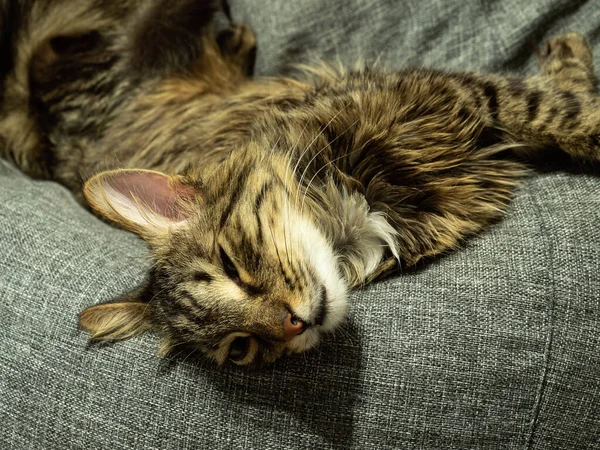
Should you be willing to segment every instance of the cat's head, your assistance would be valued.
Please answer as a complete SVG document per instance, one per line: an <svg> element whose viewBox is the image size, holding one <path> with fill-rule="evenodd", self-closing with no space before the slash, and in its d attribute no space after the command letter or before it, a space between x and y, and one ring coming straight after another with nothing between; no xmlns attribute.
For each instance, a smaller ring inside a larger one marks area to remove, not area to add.
<svg viewBox="0 0 600 450"><path fill-rule="evenodd" d="M143 237L150 246L154 262L146 284L125 300L89 307L80 316L81 326L91 332L91 339L123 339L144 331L155 330L163 336L162 355L180 344L200 349L221 364L228 359L238 364L272 362L285 353L306 351L318 343L322 335L338 326L345 316L347 288L331 243L306 211L288 166L273 158L263 164L242 164L224 163L203 176L188 175L170 175L146 170L122 170L99 173L85 184L84 194L91 206L100 214Z"/></svg>

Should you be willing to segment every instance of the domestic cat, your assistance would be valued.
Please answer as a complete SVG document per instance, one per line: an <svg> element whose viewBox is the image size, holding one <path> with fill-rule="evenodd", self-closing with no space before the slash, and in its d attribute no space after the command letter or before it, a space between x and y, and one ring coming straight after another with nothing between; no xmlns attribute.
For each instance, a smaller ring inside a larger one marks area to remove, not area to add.
<svg viewBox="0 0 600 450"><path fill-rule="evenodd" d="M528 78L422 70L383 72L372 69L340 71L318 66L304 79L279 78L251 80L255 40L250 28L237 24L215 35L211 21L221 5L208 1L37 1L8 3L0 13L0 28L17 27L0 35L10 63L4 64L0 134L2 154L31 176L55 180L70 188L79 200L110 221L139 234L148 244L155 260L145 283L133 292L81 312L80 322L94 340L119 340L150 330L162 335L161 355L180 345L194 346L221 364L229 359L237 364L272 362L283 354L308 350L345 319L348 290L393 272L397 265L408 267L452 249L500 217L528 167L522 159L555 146L577 160L600 161L600 112L590 48L584 37L573 32L553 38L540 51L542 74Z"/></svg>

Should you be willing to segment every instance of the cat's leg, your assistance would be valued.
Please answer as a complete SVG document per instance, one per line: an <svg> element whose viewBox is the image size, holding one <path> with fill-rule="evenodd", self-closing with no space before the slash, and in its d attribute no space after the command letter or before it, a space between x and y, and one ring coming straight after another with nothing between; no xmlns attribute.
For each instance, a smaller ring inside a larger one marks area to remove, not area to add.
<svg viewBox="0 0 600 450"><path fill-rule="evenodd" d="M159 76L166 76L188 71L202 54L206 52L206 39L211 35L213 18L219 8L216 2L211 0L161 0L149 2L149 6L130 28L127 38L127 46L126 51L130 68L134 71L146 77L154 75Z"/></svg>
<svg viewBox="0 0 600 450"><path fill-rule="evenodd" d="M506 77L495 75L461 74L451 75L462 85L459 89L461 100L477 112L485 125L499 129L507 134L506 138L544 148L556 146L576 159L600 161L600 98L596 93L595 79L592 68L592 54L584 38L574 32L551 39L540 55L542 62L542 74L525 79Z"/></svg>
<svg viewBox="0 0 600 450"><path fill-rule="evenodd" d="M579 116L569 124L567 129L558 129L552 136L560 148L577 158L600 161L600 102L597 93L597 79L594 73L592 49L586 38L579 33L571 32L551 38L540 51L539 55L543 77L567 93L572 93L578 96L573 98L568 94L561 94L566 98L571 98L568 105L569 116Z"/></svg>
<svg viewBox="0 0 600 450"><path fill-rule="evenodd" d="M503 79L497 76L489 76L481 87L485 104L484 116L486 124L506 132L516 140L544 148L557 146L575 159L595 161L600 161L600 98L592 94L562 89L554 85L549 77L533 77L524 81Z"/></svg>

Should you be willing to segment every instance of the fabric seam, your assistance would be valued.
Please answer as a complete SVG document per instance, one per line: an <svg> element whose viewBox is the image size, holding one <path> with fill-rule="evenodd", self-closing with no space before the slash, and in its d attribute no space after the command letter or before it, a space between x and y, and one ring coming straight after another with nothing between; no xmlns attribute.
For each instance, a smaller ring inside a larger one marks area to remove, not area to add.
<svg viewBox="0 0 600 450"><path fill-rule="evenodd" d="M532 202L535 206L534 210L539 224L539 229L542 234L547 250L547 261L546 270L550 273L549 285L550 283L548 306L548 317L547 321L549 329L548 328L546 343L544 350L544 364L540 378L539 384L531 415L529 431L529 435L526 442L525 449L529 450L533 448L535 435L537 430L542 400L546 388L555 327L555 298L556 292L554 267L553 263L555 259L553 243L547 237L549 236L546 224L544 222L538 197L532 196Z"/></svg>

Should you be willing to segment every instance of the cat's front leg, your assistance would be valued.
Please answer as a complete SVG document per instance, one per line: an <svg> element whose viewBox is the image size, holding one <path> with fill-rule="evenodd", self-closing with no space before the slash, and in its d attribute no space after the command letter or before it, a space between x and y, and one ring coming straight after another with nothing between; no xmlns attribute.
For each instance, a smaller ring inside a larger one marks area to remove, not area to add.
<svg viewBox="0 0 600 450"><path fill-rule="evenodd" d="M596 79L593 72L591 48L583 36L576 33L568 33L551 39L539 53L541 64L541 74L525 79L492 75L457 74L455 78L466 88L462 93L463 101L477 110L485 123L506 133L512 139L543 148L557 146L575 159L594 161L600 161L600 99L596 93Z"/></svg>
<svg viewBox="0 0 600 450"><path fill-rule="evenodd" d="M547 78L559 88L575 92L593 94L597 93L597 79L594 73L592 49L587 39L579 33L571 32L551 38L537 51L542 75Z"/></svg>
<svg viewBox="0 0 600 450"><path fill-rule="evenodd" d="M571 32L550 39L539 53L542 74L541 81L548 81L564 90L561 94L566 101L566 113L570 120L564 119L553 136L559 146L568 153L577 158L600 161L600 101L597 95L597 79L593 70L593 58L591 46L585 37L579 33Z"/></svg>

